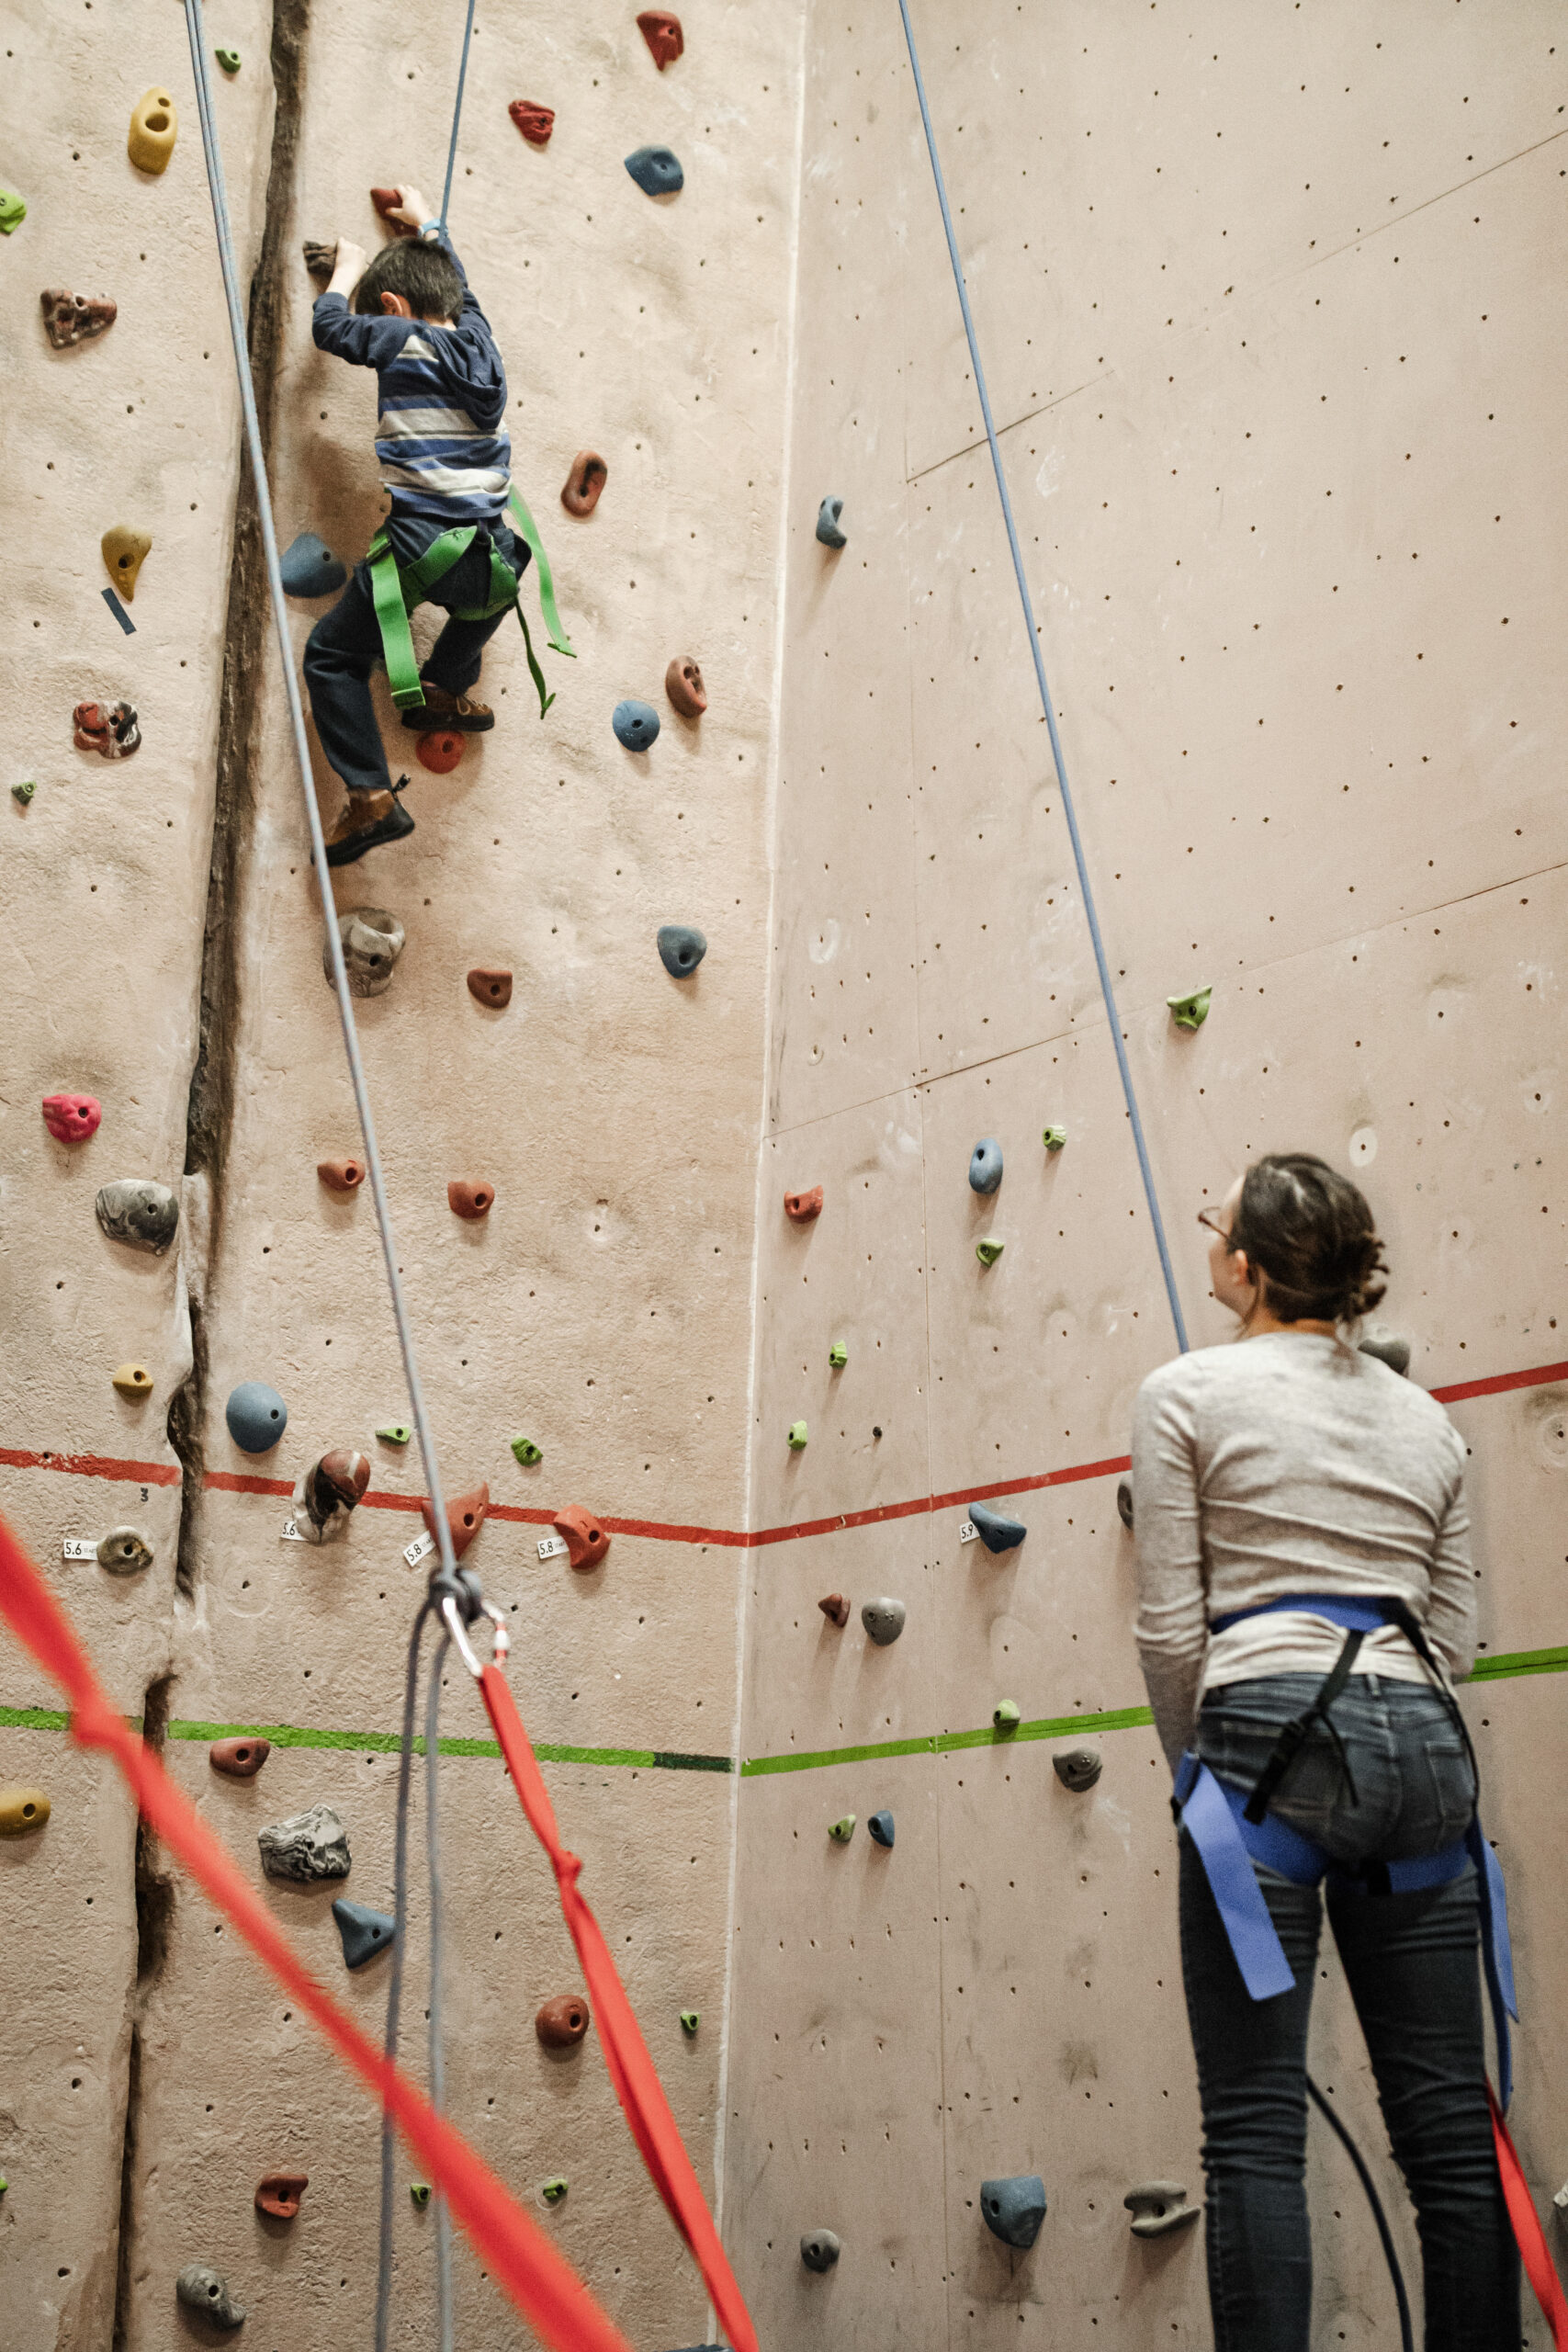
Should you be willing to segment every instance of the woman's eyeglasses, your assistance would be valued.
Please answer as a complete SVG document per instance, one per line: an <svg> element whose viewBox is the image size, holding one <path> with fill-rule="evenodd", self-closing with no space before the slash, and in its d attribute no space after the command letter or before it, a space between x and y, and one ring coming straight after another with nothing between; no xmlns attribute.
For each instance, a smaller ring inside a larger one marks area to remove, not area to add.
<svg viewBox="0 0 1568 2352"><path fill-rule="evenodd" d="M1229 1246L1231 1236L1227 1229L1217 1221L1222 1212L1217 1209L1206 1208L1197 1213L1197 1220L1200 1225Z"/></svg>

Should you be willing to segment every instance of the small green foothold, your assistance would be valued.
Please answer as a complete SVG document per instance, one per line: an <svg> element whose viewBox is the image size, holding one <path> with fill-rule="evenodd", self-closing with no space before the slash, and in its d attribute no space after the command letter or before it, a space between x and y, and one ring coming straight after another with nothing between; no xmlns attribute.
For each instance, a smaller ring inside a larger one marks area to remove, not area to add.
<svg viewBox="0 0 1568 2352"><path fill-rule="evenodd" d="M559 2202L567 2193L569 2185L567 2178L563 2177L554 2177L541 2184L540 2194L547 2203L554 2204Z"/></svg>
<svg viewBox="0 0 1568 2352"><path fill-rule="evenodd" d="M412 1438L412 1430L409 1425L394 1423L382 1426L377 1430L376 1434L379 1439L396 1445L406 1445Z"/></svg>
<svg viewBox="0 0 1568 2352"><path fill-rule="evenodd" d="M1021 1710L1016 1702L1005 1700L998 1703L993 1713L993 1723L998 1731L1008 1732L1016 1729L1021 1720Z"/></svg>
<svg viewBox="0 0 1568 2352"><path fill-rule="evenodd" d="M1192 1032L1201 1026L1209 1013L1212 993L1212 984L1182 996L1172 996L1166 999L1177 1026Z"/></svg>
<svg viewBox="0 0 1568 2352"><path fill-rule="evenodd" d="M228 48L217 48L214 53L220 65L226 74L232 74L240 71L241 62L240 53L235 50Z"/></svg>
<svg viewBox="0 0 1568 2352"><path fill-rule="evenodd" d="M987 1267L993 1265L1002 1253L1005 1246L1002 1242L988 1238L983 1238L976 1245L976 1254L980 1263Z"/></svg>
<svg viewBox="0 0 1568 2352"><path fill-rule="evenodd" d="M807 1446L808 1440L807 1424L803 1420L791 1425L788 1434L788 1443L791 1450L799 1451Z"/></svg>
<svg viewBox="0 0 1568 2352"><path fill-rule="evenodd" d="M424 2182L410 2182L410 2195L414 2205L420 2209L428 2205L432 2193L430 2186Z"/></svg>
<svg viewBox="0 0 1568 2352"><path fill-rule="evenodd" d="M19 803L24 806L28 805L35 796L37 788L36 781L28 780L14 784L11 787L12 796Z"/></svg>
<svg viewBox="0 0 1568 2352"><path fill-rule="evenodd" d="M511 1442L511 1449L518 1463L525 1466L533 1466L541 1463L544 1459L542 1449L531 1440L523 1436L517 1436Z"/></svg>
<svg viewBox="0 0 1568 2352"><path fill-rule="evenodd" d="M0 233L10 235L26 217L28 209L25 200L15 192L7 189L0 189Z"/></svg>
<svg viewBox="0 0 1568 2352"><path fill-rule="evenodd" d="M694 2010L682 2010L680 2014L680 2022L684 2032L690 2037L697 2032L700 2021L700 2013Z"/></svg>
<svg viewBox="0 0 1568 2352"><path fill-rule="evenodd" d="M0 2195L4 2195L8 2188L8 2181L4 2176L0 2176Z"/></svg>
<svg viewBox="0 0 1568 2352"><path fill-rule="evenodd" d="M1043 1143L1047 1151L1054 1153L1064 1148L1067 1138L1066 1127L1058 1125L1049 1125L1043 1130Z"/></svg>
<svg viewBox="0 0 1568 2352"><path fill-rule="evenodd" d="M835 1342L830 1345L829 1358L830 1366L835 1369L843 1368L847 1363L847 1349L843 1342Z"/></svg>
<svg viewBox="0 0 1568 2352"><path fill-rule="evenodd" d="M829 1835L836 1842L847 1844L852 1836L857 1817L851 1813L829 1826Z"/></svg>

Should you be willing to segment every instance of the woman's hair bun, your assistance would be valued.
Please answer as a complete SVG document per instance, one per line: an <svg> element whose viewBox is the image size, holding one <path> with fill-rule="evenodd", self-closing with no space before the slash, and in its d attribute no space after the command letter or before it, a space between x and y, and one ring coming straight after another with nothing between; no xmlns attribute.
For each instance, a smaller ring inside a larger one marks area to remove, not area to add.
<svg viewBox="0 0 1568 2352"><path fill-rule="evenodd" d="M1357 1186L1313 1154L1269 1154L1247 1168L1231 1229L1231 1247L1245 1251L1253 1266L1267 1276L1269 1306L1281 1321L1324 1320L1354 1324L1371 1310L1384 1295L1386 1263L1371 1207Z"/></svg>

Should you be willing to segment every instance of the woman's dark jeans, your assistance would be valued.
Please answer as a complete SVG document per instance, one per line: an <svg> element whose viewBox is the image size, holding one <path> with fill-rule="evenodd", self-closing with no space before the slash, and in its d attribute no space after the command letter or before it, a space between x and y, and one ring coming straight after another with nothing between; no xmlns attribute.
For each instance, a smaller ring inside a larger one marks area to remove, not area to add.
<svg viewBox="0 0 1568 2352"><path fill-rule="evenodd" d="M1501 2191L1485 2096L1477 1891L1472 1865L1438 1890L1386 1895L1327 1888L1329 1919L1368 2048L1393 2148L1416 2207L1423 2258L1427 2352L1516 2352L1520 2341L1518 2261ZM1313 2267L1304 2182L1306 2041L1320 1924L1320 1893L1258 1869L1264 1897L1296 1977L1295 1990L1255 2004L1247 1993L1191 1838L1180 1838L1180 1919L1183 1975L1202 2100L1208 2265L1215 2352L1309 2352ZM1354 1674L1332 1710L1360 1802L1352 1806L1332 1743L1315 1728L1270 1809L1347 1864L1429 1854L1463 1835L1474 1803L1471 1767L1459 1731L1435 1689ZM1222 1781L1250 1793L1282 1725L1311 1704L1320 1676L1283 1673L1219 1687L1200 1711L1198 1753Z"/></svg>

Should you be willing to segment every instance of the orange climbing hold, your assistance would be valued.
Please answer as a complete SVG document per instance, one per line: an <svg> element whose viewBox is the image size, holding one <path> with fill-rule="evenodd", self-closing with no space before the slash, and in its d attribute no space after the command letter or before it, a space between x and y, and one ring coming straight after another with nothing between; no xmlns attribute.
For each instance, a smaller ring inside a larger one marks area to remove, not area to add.
<svg viewBox="0 0 1568 2352"><path fill-rule="evenodd" d="M449 1182L447 1189L448 1204L455 1215L468 1221L477 1221L488 1216L495 1195L495 1186L481 1180L454 1180Z"/></svg>
<svg viewBox="0 0 1568 2352"><path fill-rule="evenodd" d="M464 748L464 735L448 728L426 732L419 736L416 742L416 756L426 770L436 775L446 775L455 770L461 759Z"/></svg>
<svg viewBox="0 0 1568 2352"><path fill-rule="evenodd" d="M500 1009L505 1007L511 1001L513 975L509 967L472 967L467 975L467 985L470 993L479 1004Z"/></svg>
<svg viewBox="0 0 1568 2352"><path fill-rule="evenodd" d="M786 1193L784 1196L785 1215L794 1222L800 1224L812 1222L822 1211L824 1197L822 1185L818 1185L808 1191Z"/></svg>
<svg viewBox="0 0 1568 2352"><path fill-rule="evenodd" d="M542 148L548 143L555 119L554 110L535 102L520 99L510 103L508 109L510 117L525 140L536 147Z"/></svg>
<svg viewBox="0 0 1568 2352"><path fill-rule="evenodd" d="M446 1504L446 1516L455 1557L460 1560L483 1523L490 1507L489 1484L482 1484L472 1492L454 1498ZM433 1537L437 1533L434 1515L427 1498L421 1499L421 1510L426 1526Z"/></svg>
<svg viewBox="0 0 1568 2352"><path fill-rule="evenodd" d="M567 481L560 493L561 503L570 514L581 517L592 514L607 481L607 466L604 459L593 450L582 450L574 458Z"/></svg>
<svg viewBox="0 0 1568 2352"><path fill-rule="evenodd" d="M344 1193L353 1193L363 1182L366 1170L362 1162L354 1159L322 1160L318 1164L317 1172L320 1182L332 1191Z"/></svg>
<svg viewBox="0 0 1568 2352"><path fill-rule="evenodd" d="M659 70L662 72L667 64L678 59L683 53L683 36L680 19L672 13L661 10L646 10L638 14L637 22Z"/></svg>
<svg viewBox="0 0 1568 2352"><path fill-rule="evenodd" d="M276 2173L264 2177L258 2183L254 2194L255 2210L278 2220L290 2221L298 2216L301 2196L308 2185L308 2175Z"/></svg>
<svg viewBox="0 0 1568 2352"><path fill-rule="evenodd" d="M818 1604L820 1611L833 1624L841 1629L847 1625L850 1611L849 1599L839 1593L832 1593L821 1599Z"/></svg>
<svg viewBox="0 0 1568 2352"><path fill-rule="evenodd" d="M569 2048L580 2043L587 2030L590 2020L589 2006L585 1998L577 1995L560 1995L547 2000L536 2012L535 2022L536 2037L543 2045L551 2048Z"/></svg>
<svg viewBox="0 0 1568 2352"><path fill-rule="evenodd" d="M558 1510L552 1521L556 1530L567 1542L571 1567L575 1570L586 1570L598 1565L607 1554L610 1538L596 1517L582 1507L573 1506Z"/></svg>

